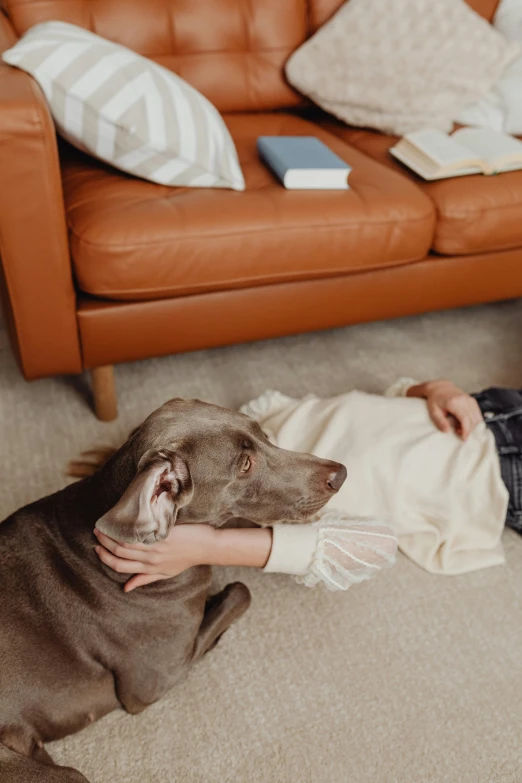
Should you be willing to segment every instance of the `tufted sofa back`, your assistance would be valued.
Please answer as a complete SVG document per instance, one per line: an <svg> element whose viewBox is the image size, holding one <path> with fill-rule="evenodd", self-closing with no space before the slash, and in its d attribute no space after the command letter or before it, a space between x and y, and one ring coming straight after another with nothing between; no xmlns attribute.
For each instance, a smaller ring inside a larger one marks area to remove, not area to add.
<svg viewBox="0 0 522 783"><path fill-rule="evenodd" d="M267 110L295 106L301 100L285 81L283 67L287 58L308 36L322 25L342 4L343 0L3 0L3 4L18 34L43 21L60 20L82 26L138 52L175 71L209 98L221 112ZM488 19L492 18L498 0L466 0L472 7Z"/></svg>

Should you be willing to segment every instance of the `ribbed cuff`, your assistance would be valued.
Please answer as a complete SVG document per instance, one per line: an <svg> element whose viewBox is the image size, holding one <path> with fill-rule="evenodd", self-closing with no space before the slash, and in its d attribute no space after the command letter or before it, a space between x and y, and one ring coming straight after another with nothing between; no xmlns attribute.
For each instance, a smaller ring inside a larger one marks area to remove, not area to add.
<svg viewBox="0 0 522 783"><path fill-rule="evenodd" d="M318 536L317 528L309 524L277 524L273 526L273 536L271 553L267 563L263 570L266 573L281 573L297 575L303 575L307 573L311 565L316 548Z"/></svg>
<svg viewBox="0 0 522 783"><path fill-rule="evenodd" d="M407 396L407 392L413 385L418 385L418 381L411 378L405 377L400 377L396 382L386 389L384 393L384 397L403 397Z"/></svg>

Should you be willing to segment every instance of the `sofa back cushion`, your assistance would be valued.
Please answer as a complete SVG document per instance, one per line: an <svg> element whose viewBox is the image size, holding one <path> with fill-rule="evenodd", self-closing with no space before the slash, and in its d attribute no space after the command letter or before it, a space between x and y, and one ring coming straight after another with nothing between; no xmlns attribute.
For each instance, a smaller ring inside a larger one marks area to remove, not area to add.
<svg viewBox="0 0 522 783"><path fill-rule="evenodd" d="M301 103L302 99L286 82L283 67L290 54L297 48L341 6L344 0L43 0L3 0L3 5L19 35L41 21L59 20L82 26L104 37L128 47L174 71L204 94L221 112L263 110L291 107ZM488 19L492 17L498 0L466 0L472 7Z"/></svg>
<svg viewBox="0 0 522 783"><path fill-rule="evenodd" d="M221 111L244 111L280 108L297 104L302 100L285 81L282 69L288 56L307 38L307 0L189 0L44 0L4 0L3 4L19 35L37 23L53 20L65 21L83 27L135 51L174 71L204 94Z"/></svg>

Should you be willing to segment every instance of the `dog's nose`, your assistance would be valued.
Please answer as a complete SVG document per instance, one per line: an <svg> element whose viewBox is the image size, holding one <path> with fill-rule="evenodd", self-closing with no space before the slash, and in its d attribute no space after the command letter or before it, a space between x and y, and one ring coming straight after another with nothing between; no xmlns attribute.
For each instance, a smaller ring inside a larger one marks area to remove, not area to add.
<svg viewBox="0 0 522 783"><path fill-rule="evenodd" d="M341 488L347 476L347 471L345 466L341 464L338 464L336 469L330 472L327 481L327 486L331 491L336 492Z"/></svg>

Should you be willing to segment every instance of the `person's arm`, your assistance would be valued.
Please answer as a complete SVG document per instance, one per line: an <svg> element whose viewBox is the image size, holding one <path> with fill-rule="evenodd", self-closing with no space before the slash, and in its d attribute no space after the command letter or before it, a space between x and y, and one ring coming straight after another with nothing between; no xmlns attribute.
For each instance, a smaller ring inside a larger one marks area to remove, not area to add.
<svg viewBox="0 0 522 783"><path fill-rule="evenodd" d="M273 527L248 529L217 529L207 524L181 524L173 527L165 540L154 544L129 544L118 542L95 528L94 533L99 543L94 549L101 561L117 572L133 574L125 586L126 593L145 584L175 576L187 569L196 565L241 566L261 568L267 573L283 573L295 575L305 575L310 566L317 546L318 532L313 524L296 525L278 524Z"/></svg>
<svg viewBox="0 0 522 783"><path fill-rule="evenodd" d="M242 566L262 568L266 566L271 553L273 534L271 528L235 529L217 529L207 524L174 525L166 540L150 545L137 543L129 544L118 542L95 529L94 533L99 543L95 550L100 560L115 571L133 575L125 585L124 590L128 592L140 586L176 576L187 569L199 565Z"/></svg>
<svg viewBox="0 0 522 783"><path fill-rule="evenodd" d="M188 568L198 565L238 565L262 568L267 573L282 573L294 575L298 582L311 587L321 583L332 590L347 590L351 585L370 578L383 568L393 564L397 548L397 539L392 529L384 523L374 520L351 518L336 509L324 509L315 516L315 522L303 524L277 524L271 529L233 529L217 530L208 525L197 524L175 525L165 540L151 545L137 544L122 544L95 530L99 545L95 548L99 558L108 566L120 573L132 574L124 589L128 592L140 586L175 576Z"/></svg>
<svg viewBox="0 0 522 783"><path fill-rule="evenodd" d="M393 397L411 397L425 399L431 419L438 429L444 432L454 431L465 441L477 424L483 420L479 405L475 399L450 381L446 380L435 380L420 383L410 378L401 378L386 391L384 396Z"/></svg>

